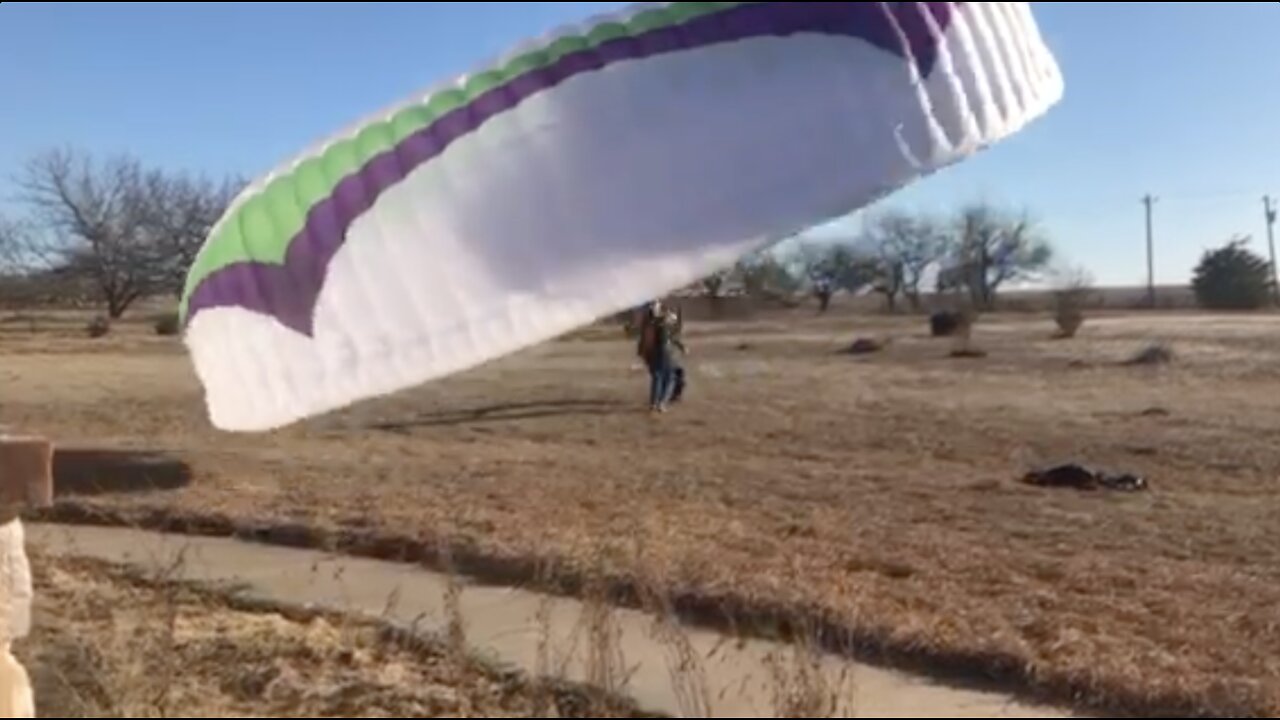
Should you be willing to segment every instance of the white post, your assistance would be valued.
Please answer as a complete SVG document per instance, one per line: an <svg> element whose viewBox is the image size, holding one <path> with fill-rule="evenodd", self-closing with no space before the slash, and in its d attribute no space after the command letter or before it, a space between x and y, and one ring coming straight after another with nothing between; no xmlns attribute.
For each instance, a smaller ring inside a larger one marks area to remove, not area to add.
<svg viewBox="0 0 1280 720"><path fill-rule="evenodd" d="M44 438L0 436L0 718L36 718L34 695L27 671L12 654L12 643L26 637L30 631L33 596L32 578L25 546L25 532L19 514L25 509L52 505L52 444Z"/></svg>

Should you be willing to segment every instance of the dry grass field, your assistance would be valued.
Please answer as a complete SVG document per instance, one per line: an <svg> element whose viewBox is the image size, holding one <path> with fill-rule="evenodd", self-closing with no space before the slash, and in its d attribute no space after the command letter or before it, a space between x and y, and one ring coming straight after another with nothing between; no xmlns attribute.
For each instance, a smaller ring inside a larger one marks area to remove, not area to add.
<svg viewBox="0 0 1280 720"><path fill-rule="evenodd" d="M861 649L946 670L982 674L1053 695L1147 716L1276 716L1280 708L1280 317L1120 313L1094 318L1075 340L1052 340L1053 322L1043 315L990 316L974 332L986 358L952 359L949 342L928 339L924 321L838 313L821 319L808 310L689 327L691 388L687 402L659 419L644 412L645 375L635 369L630 345L616 328L597 328L452 379L263 437L215 433L205 419L198 386L180 345L137 324L96 342L85 337L79 321L17 317L0 324L0 424L46 434L69 446L164 451L192 465L193 481L182 489L66 495L60 514L157 525L176 517L199 521L210 532L276 525L276 541L343 543L360 552L413 556L448 545L469 567L522 579L595 573L660 589L692 608L791 618L849 631ZM1149 493L1124 494L1026 487L1018 479L1033 466L1074 461L1149 478ZM1172 348L1170 364L1133 366L1124 362L1155 341ZM856 357L838 352L857 336L889 339L884 352Z"/></svg>
<svg viewBox="0 0 1280 720"><path fill-rule="evenodd" d="M72 563L41 557L36 564L40 610L32 637L18 648L36 689L40 717L98 718L239 717L307 718L494 717L644 717L616 704L563 687L534 687L515 675L499 672L459 653L409 640L371 624L261 605L208 590L162 582L92 563Z"/></svg>

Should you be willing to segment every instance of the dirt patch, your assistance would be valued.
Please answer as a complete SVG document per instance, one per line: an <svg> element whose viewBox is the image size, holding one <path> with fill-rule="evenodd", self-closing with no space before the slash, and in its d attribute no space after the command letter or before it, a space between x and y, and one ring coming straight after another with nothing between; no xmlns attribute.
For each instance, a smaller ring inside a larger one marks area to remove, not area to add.
<svg viewBox="0 0 1280 720"><path fill-rule="evenodd" d="M594 694L564 686L535 687L516 674L500 672L427 641L371 623L240 600L197 587L152 582L104 565L39 558L36 590L42 602L33 635L18 648L36 686L39 717L104 718L155 717L547 717L651 717Z"/></svg>

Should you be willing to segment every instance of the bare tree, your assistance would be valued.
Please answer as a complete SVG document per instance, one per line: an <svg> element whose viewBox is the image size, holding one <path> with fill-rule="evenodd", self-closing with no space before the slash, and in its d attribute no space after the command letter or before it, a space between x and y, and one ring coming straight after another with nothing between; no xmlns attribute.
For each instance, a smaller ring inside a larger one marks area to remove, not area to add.
<svg viewBox="0 0 1280 720"><path fill-rule="evenodd" d="M821 312L826 312L838 291L857 293L872 285L878 276L874 259L862 256L848 243L831 242L801 245L796 254L797 274L806 279L819 303Z"/></svg>
<svg viewBox="0 0 1280 720"><path fill-rule="evenodd" d="M156 280L156 291L180 296L186 279L186 274L215 224L226 211L243 185L239 180L226 180L218 184L207 179L153 172L147 175L146 201L148 205L146 225L157 253Z"/></svg>
<svg viewBox="0 0 1280 720"><path fill-rule="evenodd" d="M703 279L700 283L701 288L705 295L713 300L718 300L722 298L725 287L733 274L733 270L725 270L713 274Z"/></svg>
<svg viewBox="0 0 1280 720"><path fill-rule="evenodd" d="M771 248L749 256L738 263L735 272L741 281L745 292L751 297L764 298L784 298L792 296L803 287L803 279L786 263L781 261Z"/></svg>
<svg viewBox="0 0 1280 720"><path fill-rule="evenodd" d="M885 268L893 274L892 285L907 298L913 310L920 310L922 306L921 287L928 272L946 256L949 244L948 238L938 222L927 216L912 216L901 214L891 214L881 218L878 224L879 253Z"/></svg>
<svg viewBox="0 0 1280 720"><path fill-rule="evenodd" d="M32 244L31 228L27 225L0 215L0 274L9 275L24 274L30 268L31 260L27 257Z"/></svg>
<svg viewBox="0 0 1280 720"><path fill-rule="evenodd" d="M834 297L842 288L842 278L850 264L847 247L839 246L804 245L801 249L802 271L807 278L814 296L818 301L820 313L825 313L829 310Z"/></svg>
<svg viewBox="0 0 1280 720"><path fill-rule="evenodd" d="M1037 225L1025 214L1009 213L985 204L974 204L962 210L955 224L955 236L951 244L952 254L949 265L939 276L939 290L966 289L974 306L981 309L991 309L998 293L1008 282L1035 276L1046 269L1053 258L1052 248L1040 234Z"/></svg>
<svg viewBox="0 0 1280 720"><path fill-rule="evenodd" d="M931 220L896 211L891 211L872 218L863 234L861 242L877 259L878 277L875 284L876 290L885 296L890 311L896 311L899 297L905 296L916 310L921 306L920 287L927 272L942 256L946 240Z"/></svg>
<svg viewBox="0 0 1280 720"><path fill-rule="evenodd" d="M922 307L922 285L930 270L940 263L947 254L950 240L940 224L931 217L914 215L899 211L889 211L870 218L858 243L875 258L876 275L875 290L885 296L890 311L897 310L899 298L905 297L915 311Z"/></svg>
<svg viewBox="0 0 1280 720"><path fill-rule="evenodd" d="M839 280L844 264L843 254L845 247L807 243L797 249L795 260L799 267L799 271L807 280L813 294L819 303L819 312L824 313L828 311L836 293L841 289Z"/></svg>
<svg viewBox="0 0 1280 720"><path fill-rule="evenodd" d="M905 285L904 279L905 275L901 261L893 258L881 258L876 265L876 280L874 284L875 291L885 296L887 308L890 313L895 313L898 309L898 300L904 291Z"/></svg>
<svg viewBox="0 0 1280 720"><path fill-rule="evenodd" d="M56 150L33 158L19 182L43 232L36 255L52 258L56 276L92 281L111 319L118 319L139 299L149 295L180 292L183 277L210 228L225 209L236 186L230 182L219 186L207 181L145 168L139 160L126 156L112 157L101 163L71 150Z"/></svg>
<svg viewBox="0 0 1280 720"><path fill-rule="evenodd" d="M27 303L34 299L35 289L30 273L26 250L30 242L30 229L26 225L0 215L0 304Z"/></svg>
<svg viewBox="0 0 1280 720"><path fill-rule="evenodd" d="M119 318L134 301L150 290L153 248L146 237L145 224L148 209L143 198L145 185L142 168L137 161L122 157L110 159L100 167L91 160L68 150L59 150L34 158L28 165L22 183L28 201L47 230L46 252L60 256L59 275L92 277L112 319Z"/></svg>

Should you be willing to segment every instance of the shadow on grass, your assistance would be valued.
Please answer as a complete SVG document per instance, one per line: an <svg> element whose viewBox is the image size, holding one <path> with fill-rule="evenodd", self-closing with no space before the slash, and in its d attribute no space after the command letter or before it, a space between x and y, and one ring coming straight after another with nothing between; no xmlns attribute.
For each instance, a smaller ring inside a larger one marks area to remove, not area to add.
<svg viewBox="0 0 1280 720"><path fill-rule="evenodd" d="M605 416L614 414L624 407L621 402L609 400L566 400L562 401L537 401L521 403L503 403L467 409L427 413L411 418L383 421L371 424L366 428L387 432L405 433L417 428L449 427L485 423L497 423L571 416Z"/></svg>
<svg viewBox="0 0 1280 720"><path fill-rule="evenodd" d="M183 489L191 484L193 474L189 464L154 452L113 450L86 448L56 448L53 459L53 469L55 493L58 497L150 492Z"/></svg>

